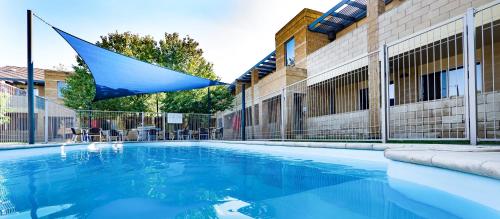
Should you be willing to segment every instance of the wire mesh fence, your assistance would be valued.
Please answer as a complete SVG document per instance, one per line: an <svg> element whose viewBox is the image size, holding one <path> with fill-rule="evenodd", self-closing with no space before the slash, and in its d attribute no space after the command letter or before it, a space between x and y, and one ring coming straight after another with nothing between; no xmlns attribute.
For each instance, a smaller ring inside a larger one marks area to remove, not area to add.
<svg viewBox="0 0 500 219"><path fill-rule="evenodd" d="M348 140L380 140L379 114L380 99L376 92L370 92L371 89L378 91L380 86L377 82L369 84L370 75L379 75L379 67L378 53L371 53L354 59L326 71L290 85L286 87L286 100L285 104L286 112L286 124L285 139L290 140Z"/></svg>
<svg viewBox="0 0 500 219"><path fill-rule="evenodd" d="M391 45L387 47L388 59L388 75L386 83L388 90L386 99L388 104L388 138L393 139L463 139L467 137L465 104L466 76L464 69L464 18L460 17Z"/></svg>
<svg viewBox="0 0 500 219"><path fill-rule="evenodd" d="M477 115L477 137L481 140L500 140L500 94L498 93L500 89L500 74L497 74L500 67L500 5L497 1L497 3L478 10L474 13L475 29L475 46L476 74Z"/></svg>
<svg viewBox="0 0 500 219"><path fill-rule="evenodd" d="M91 141L142 141L165 140L205 140L218 138L219 132L216 128L215 122L215 117L209 114L193 114L171 113L135 112L107 111L97 111L83 110L77 112L77 120L79 124L76 128L80 130L80 139Z"/></svg>
<svg viewBox="0 0 500 219"><path fill-rule="evenodd" d="M0 143L24 143L28 142L28 97L26 91L20 89L0 82ZM71 139L71 127L75 127L75 113L73 110L41 97L35 95L35 136L36 142L62 142Z"/></svg>
<svg viewBox="0 0 500 219"><path fill-rule="evenodd" d="M466 140L476 136L481 141L500 140L500 74L496 74L500 66L500 4L496 1L484 7L469 11L462 16L454 18L389 44L380 52L369 53L284 87L272 87L274 91L263 94L253 88L247 88L244 97L238 92L231 108L215 115L199 114L132 112L75 111L40 97L35 99L35 126L37 142L50 142L74 140L75 134L82 140L120 140L124 141L213 139L236 140L269 140L314 141L318 140L341 141L418 140L424 139L441 140ZM28 136L27 95L25 91L0 82L0 142L27 142Z"/></svg>

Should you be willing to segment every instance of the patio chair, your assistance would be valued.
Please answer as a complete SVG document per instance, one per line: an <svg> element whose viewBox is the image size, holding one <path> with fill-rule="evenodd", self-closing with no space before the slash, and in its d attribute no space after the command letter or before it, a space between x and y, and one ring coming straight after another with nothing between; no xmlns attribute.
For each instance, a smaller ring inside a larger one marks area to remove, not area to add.
<svg viewBox="0 0 500 219"><path fill-rule="evenodd" d="M147 139L148 141L157 140L157 135L158 131L155 129L151 129L147 131Z"/></svg>
<svg viewBox="0 0 500 219"><path fill-rule="evenodd" d="M91 128L88 132L88 136L92 142L94 138L94 137L98 138L100 143L102 140L102 129L100 128Z"/></svg>
<svg viewBox="0 0 500 219"><path fill-rule="evenodd" d="M183 132L182 138L184 139L182 140L191 140L192 138L192 130L185 129Z"/></svg>
<svg viewBox="0 0 500 219"><path fill-rule="evenodd" d="M209 138L209 132L207 128L199 128L198 133L198 140L201 140L202 138L208 140Z"/></svg>
<svg viewBox="0 0 500 219"><path fill-rule="evenodd" d="M79 129L71 128L72 136L71 140L73 141L71 142L77 142L78 138L79 137L80 137L80 141L83 141L83 133L81 129Z"/></svg>
<svg viewBox="0 0 500 219"><path fill-rule="evenodd" d="M110 141L119 141L123 140L121 135L117 130L113 129L112 128L109 132L109 136L108 137Z"/></svg>
<svg viewBox="0 0 500 219"><path fill-rule="evenodd" d="M126 141L138 141L139 139L139 134L137 130L133 129L128 131L126 137Z"/></svg>
<svg viewBox="0 0 500 219"><path fill-rule="evenodd" d="M157 138L157 140L163 140L168 139L168 133L167 133L164 131L158 131L156 136Z"/></svg>
<svg viewBox="0 0 500 219"><path fill-rule="evenodd" d="M172 132L169 132L168 135L168 139L171 140L175 140L176 136L176 133Z"/></svg>
<svg viewBox="0 0 500 219"><path fill-rule="evenodd" d="M223 133L223 128L221 128L223 127L219 128L216 130L217 134L216 134L217 136L215 137L219 140L222 140L224 136Z"/></svg>
<svg viewBox="0 0 500 219"><path fill-rule="evenodd" d="M217 130L216 128L211 128L210 131L210 139L212 140L216 140L216 136Z"/></svg>

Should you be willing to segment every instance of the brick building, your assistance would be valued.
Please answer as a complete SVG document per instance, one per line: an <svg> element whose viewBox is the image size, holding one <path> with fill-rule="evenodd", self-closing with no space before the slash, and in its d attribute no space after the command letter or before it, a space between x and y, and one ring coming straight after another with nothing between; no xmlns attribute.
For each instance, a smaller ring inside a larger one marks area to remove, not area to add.
<svg viewBox="0 0 500 219"><path fill-rule="evenodd" d="M35 95L47 98L48 99L59 104L63 104L62 98L61 89L66 86L65 80L71 73L71 72L42 69L35 68L34 73ZM26 90L27 86L27 68L23 67L9 66L0 67L0 80L10 85L12 85L21 89Z"/></svg>
<svg viewBox="0 0 500 219"><path fill-rule="evenodd" d="M242 133L238 122L244 118L246 139L315 139L338 140L416 140L422 139L469 140L475 139L494 140L500 135L500 98L495 95L499 87L495 69L500 69L500 8L498 0L343 0L325 14L305 8L275 34L276 50L235 80L232 87L236 99L234 109L218 113L218 125L224 127L225 138L240 138ZM242 92L245 88L245 114L242 113Z"/></svg>

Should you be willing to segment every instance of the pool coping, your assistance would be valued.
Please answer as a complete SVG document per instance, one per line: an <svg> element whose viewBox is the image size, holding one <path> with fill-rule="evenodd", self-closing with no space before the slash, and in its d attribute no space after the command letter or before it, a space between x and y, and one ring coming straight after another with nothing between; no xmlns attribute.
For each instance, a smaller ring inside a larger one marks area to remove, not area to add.
<svg viewBox="0 0 500 219"><path fill-rule="evenodd" d="M335 142L304 142L282 141L231 141L211 140L195 141L157 141L160 142L171 142L182 143L187 145L195 143L205 143L242 144L253 145L276 146L299 147L342 149L384 151L384 155L387 159L397 161L440 168L483 176L500 180L500 146L491 145L485 146L460 145L444 144L419 144L385 143L377 143ZM29 145L25 144L19 145L1 145L0 150L26 149L48 147L57 147L62 145L71 146L85 145L89 143L58 143L53 144L39 144ZM143 142L125 142L128 143L145 143ZM102 142L101 144L108 144L111 142Z"/></svg>

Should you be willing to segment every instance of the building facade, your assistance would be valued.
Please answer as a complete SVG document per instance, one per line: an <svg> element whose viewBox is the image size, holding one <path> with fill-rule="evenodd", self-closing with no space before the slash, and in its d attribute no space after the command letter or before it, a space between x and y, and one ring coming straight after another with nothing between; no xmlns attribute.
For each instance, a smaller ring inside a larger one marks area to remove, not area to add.
<svg viewBox="0 0 500 219"><path fill-rule="evenodd" d="M276 50L237 79L233 85L236 102L233 109L218 113L218 125L224 127L226 139L241 138L244 126L246 139L322 140L362 141L411 140L461 140L474 142L478 140L496 140L500 135L500 104L496 93L499 86L496 72L500 69L500 7L498 1L486 0L356 0L352 1L344 0L324 14L306 8L275 34ZM245 109L243 114L243 88Z"/></svg>
<svg viewBox="0 0 500 219"><path fill-rule="evenodd" d="M45 69L41 69L35 68L34 73L35 95L42 97L59 104L63 104L63 97L61 91L66 85L66 79L72 72L53 70ZM27 68L23 67L9 66L0 67L0 81L18 88L25 90L27 89Z"/></svg>

